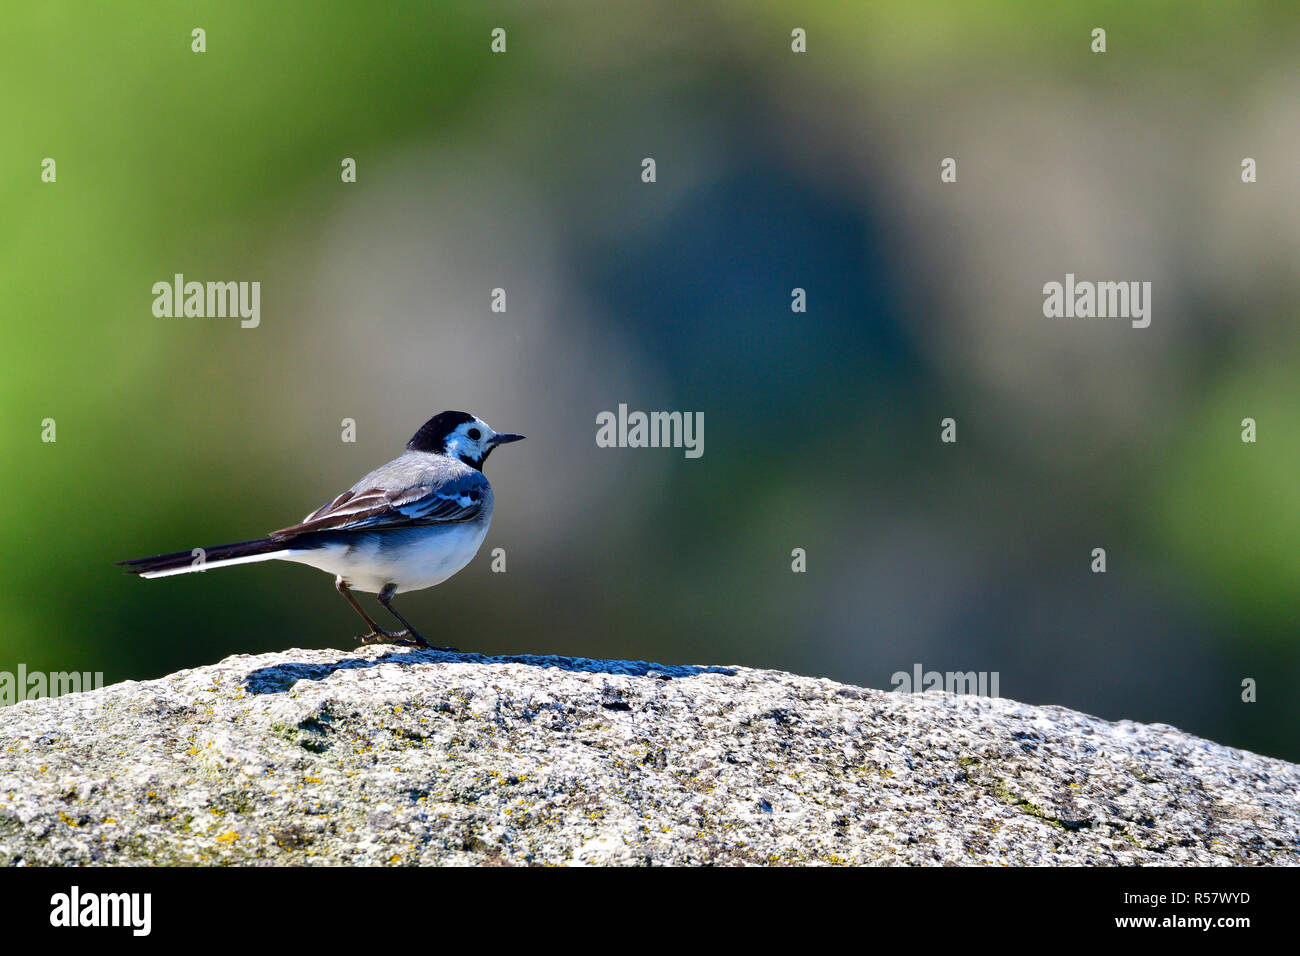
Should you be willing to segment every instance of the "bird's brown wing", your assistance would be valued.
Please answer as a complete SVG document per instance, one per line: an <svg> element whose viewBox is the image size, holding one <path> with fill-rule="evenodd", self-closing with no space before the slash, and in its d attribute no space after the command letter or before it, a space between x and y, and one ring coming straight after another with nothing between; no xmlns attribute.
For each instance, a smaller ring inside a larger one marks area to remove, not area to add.
<svg viewBox="0 0 1300 956"><path fill-rule="evenodd" d="M310 514L300 523L272 532L271 539L279 540L310 533L353 530L378 531L427 525L472 521L480 515L486 496L486 481L478 472L435 485L419 484L397 489L372 488L345 492Z"/></svg>

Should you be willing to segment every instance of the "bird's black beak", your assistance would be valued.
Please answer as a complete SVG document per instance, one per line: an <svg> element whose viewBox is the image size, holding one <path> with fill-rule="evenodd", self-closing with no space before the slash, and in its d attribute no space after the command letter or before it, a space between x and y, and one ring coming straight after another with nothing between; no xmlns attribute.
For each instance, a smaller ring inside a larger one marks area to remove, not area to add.
<svg viewBox="0 0 1300 956"><path fill-rule="evenodd" d="M523 440L525 436L519 434L503 433L498 433L493 438L492 443L493 447L499 445Z"/></svg>

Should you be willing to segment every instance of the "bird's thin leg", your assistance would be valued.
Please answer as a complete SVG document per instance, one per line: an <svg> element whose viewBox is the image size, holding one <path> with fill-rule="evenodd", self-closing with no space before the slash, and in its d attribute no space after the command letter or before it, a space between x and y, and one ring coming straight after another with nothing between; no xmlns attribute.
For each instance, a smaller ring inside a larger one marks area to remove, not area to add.
<svg viewBox="0 0 1300 956"><path fill-rule="evenodd" d="M388 643L397 640L400 636L382 628L370 618L352 595L350 590L340 575L336 580L335 585L340 594L345 597L370 628L370 633L359 638L361 644Z"/></svg>
<svg viewBox="0 0 1300 956"><path fill-rule="evenodd" d="M378 601L405 626L405 632L398 632L411 637L421 646L445 651L456 652L457 648L447 647L439 647L435 648L392 606L391 601L396 591L396 585L389 583L378 594Z"/></svg>

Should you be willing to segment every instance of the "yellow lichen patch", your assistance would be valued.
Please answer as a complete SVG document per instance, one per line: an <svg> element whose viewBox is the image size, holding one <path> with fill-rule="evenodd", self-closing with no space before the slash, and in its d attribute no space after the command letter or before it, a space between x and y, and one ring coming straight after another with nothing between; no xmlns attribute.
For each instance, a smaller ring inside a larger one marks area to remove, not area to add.
<svg viewBox="0 0 1300 956"><path fill-rule="evenodd" d="M239 835L233 831L227 831L227 832L215 838L217 842L232 844L239 839Z"/></svg>

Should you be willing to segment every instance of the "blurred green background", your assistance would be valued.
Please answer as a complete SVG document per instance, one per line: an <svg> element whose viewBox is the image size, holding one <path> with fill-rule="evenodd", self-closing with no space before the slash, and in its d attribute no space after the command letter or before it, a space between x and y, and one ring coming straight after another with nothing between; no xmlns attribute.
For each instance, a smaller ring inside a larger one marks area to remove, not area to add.
<svg viewBox="0 0 1300 956"><path fill-rule="evenodd" d="M1300 10L1294 3L746 2L660 3L41 3L8 8L0 41L0 279L5 503L0 529L0 669L103 671L109 681L150 678L240 652L350 644L360 623L319 571L276 563L150 582L124 577L113 560L255 537L296 520L390 457L433 412L464 408L531 440L495 455L488 468L499 504L480 558L445 586L406 597L402 610L435 639L486 652L537 652L776 667L879 687L910 668L999 671L1003 696L1182 727L1220 741L1299 760L1300 394L1297 384L1300 227ZM1042 318L1042 283L1078 277L1153 282L1152 324ZM595 447L595 415L618 407L704 411L705 455ZM151 286L180 272L190 279L261 281L261 322L153 317ZM939 443L939 420L958 420L958 444ZM1089 572L1092 548L1107 548L1108 574ZM958 183L939 183L942 158L957 158ZM489 52L491 28L507 29L507 54ZM1240 442L1243 417L1258 420L1258 444ZM807 29L808 54L790 52L792 28ZM808 573L790 573L793 547L807 549ZM491 548L506 548L508 572L490 572ZM808 313L790 312L793 287L807 289ZM1108 53L1089 51L1095 26L1108 30ZM1240 702L1242 679L1258 680L1258 703ZM342 158L357 159L358 182L340 182ZM1259 182L1240 182L1245 156L1258 161ZM508 312L489 311L494 287L507 289ZM340 441L342 418L358 421L356 444ZM41 183L42 158L57 160L57 183ZM657 160L657 183L640 182L645 156ZM57 420L57 443L40 442L44 418ZM193 28L206 29L206 53L190 52Z"/></svg>

